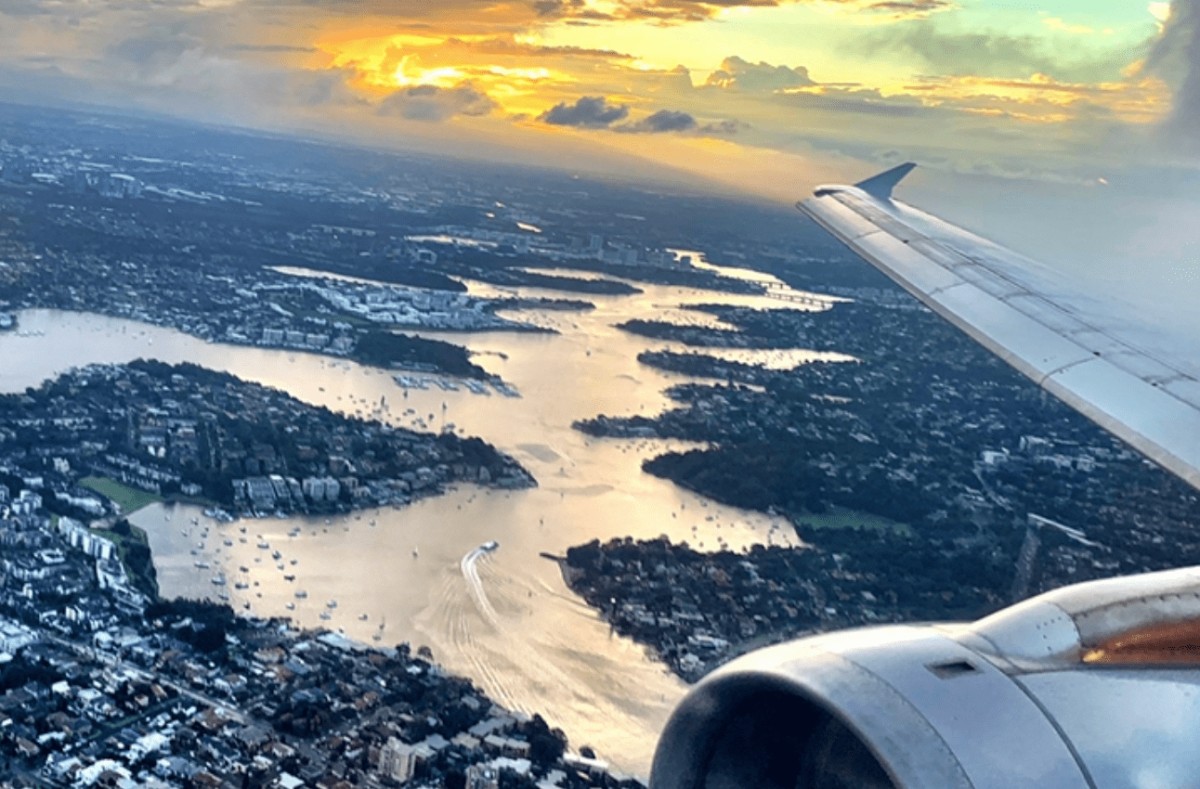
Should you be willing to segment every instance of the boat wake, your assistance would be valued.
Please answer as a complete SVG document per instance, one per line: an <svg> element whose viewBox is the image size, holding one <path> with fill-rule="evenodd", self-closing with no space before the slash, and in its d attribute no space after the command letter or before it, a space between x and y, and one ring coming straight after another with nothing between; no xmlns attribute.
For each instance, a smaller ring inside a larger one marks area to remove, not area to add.
<svg viewBox="0 0 1200 789"><path fill-rule="evenodd" d="M465 554L461 560L460 567L474 601L481 615L496 629L500 629L499 617L487 595L478 571L478 564L481 559L493 550L487 546L481 546Z"/></svg>

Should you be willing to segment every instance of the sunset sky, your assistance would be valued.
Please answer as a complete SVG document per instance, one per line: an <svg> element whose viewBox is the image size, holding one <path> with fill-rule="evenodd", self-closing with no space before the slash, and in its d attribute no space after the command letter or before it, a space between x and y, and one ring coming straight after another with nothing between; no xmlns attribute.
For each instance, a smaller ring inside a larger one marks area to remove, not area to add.
<svg viewBox="0 0 1200 789"><path fill-rule="evenodd" d="M1162 162L1161 133L1178 109L1189 75L1188 50L1197 0L1047 0L1037 3L983 0L309 0L5 0L0 5L0 97L29 101L62 100L130 107L233 124L334 135L381 145L617 172L650 161L774 198L796 190L777 176L788 169L816 178L914 158L937 170L1078 183L1101 183L1130 162Z"/></svg>

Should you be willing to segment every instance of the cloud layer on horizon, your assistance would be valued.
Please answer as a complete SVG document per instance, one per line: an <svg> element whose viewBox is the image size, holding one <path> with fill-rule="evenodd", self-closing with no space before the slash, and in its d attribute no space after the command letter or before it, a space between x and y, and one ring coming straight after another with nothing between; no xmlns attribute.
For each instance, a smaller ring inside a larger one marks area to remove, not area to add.
<svg viewBox="0 0 1200 789"><path fill-rule="evenodd" d="M895 151L956 170L1049 178L1088 178L1114 150L1117 164L1154 153L1162 127L1183 140L1200 132L1200 0L1176 0L1160 34L1106 46L1102 34L1055 17L1044 34L962 26L958 6L943 0L508 0L484 3L477 0L345 0L334 5L310 0L131 0L65 5L59 0L10 0L0 7L0 89L12 97L90 101L272 128L329 129L361 139L425 139L432 145L472 139L534 148L550 132L586 151L585 136L597 135L630 154L651 157L674 149L684 164L701 170L707 163L690 148L703 138L726 141L708 153L736 158L812 152L882 162ZM643 41L680 26L731 25L820 3L834 20L843 13L848 59L879 61L878 80L817 78L801 54L820 44L797 45L797 59L787 64L731 52L715 53L690 66L648 62L644 43L637 52L588 43L571 32L588 28L637 32ZM1044 36L1091 36L1098 43L1063 57Z"/></svg>

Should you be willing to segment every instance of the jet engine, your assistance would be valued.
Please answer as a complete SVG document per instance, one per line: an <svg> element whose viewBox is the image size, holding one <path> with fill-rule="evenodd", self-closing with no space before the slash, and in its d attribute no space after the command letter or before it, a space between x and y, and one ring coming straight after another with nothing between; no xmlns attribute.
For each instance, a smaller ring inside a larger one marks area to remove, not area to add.
<svg viewBox="0 0 1200 789"><path fill-rule="evenodd" d="M1200 724L1200 569L1191 568L1081 584L1042 594L971 624L874 627L811 637L750 653L713 672L693 689L669 719L653 761L650 789L885 789L1013 789L1023 787L1074 789L1200 787L1200 750L1195 743Z"/></svg>

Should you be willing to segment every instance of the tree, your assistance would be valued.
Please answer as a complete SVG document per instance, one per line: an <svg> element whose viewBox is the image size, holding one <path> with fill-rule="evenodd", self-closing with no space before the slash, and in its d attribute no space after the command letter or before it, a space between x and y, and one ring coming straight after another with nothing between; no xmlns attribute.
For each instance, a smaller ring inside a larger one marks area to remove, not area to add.
<svg viewBox="0 0 1200 789"><path fill-rule="evenodd" d="M530 744L530 760L539 767L546 768L560 760L565 750L567 742L565 734L559 729L551 729L540 715L535 715L528 727L528 736Z"/></svg>

